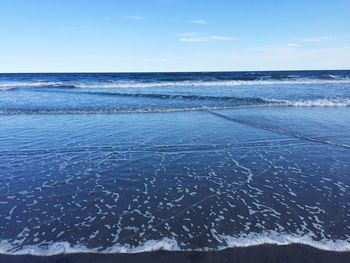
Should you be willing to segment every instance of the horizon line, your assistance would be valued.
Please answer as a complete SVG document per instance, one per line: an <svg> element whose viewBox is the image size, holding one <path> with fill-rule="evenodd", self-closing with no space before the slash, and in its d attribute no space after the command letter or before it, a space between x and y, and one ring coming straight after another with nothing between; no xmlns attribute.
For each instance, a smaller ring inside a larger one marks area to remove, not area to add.
<svg viewBox="0 0 350 263"><path fill-rule="evenodd" d="M28 71L18 72L0 72L0 74L139 74L137 73L144 74L150 74L159 73L163 74L180 73L218 73L241 72L272 72L305 71L350 71L350 68L346 69L341 69L281 69L275 70L277 69L271 70L215 70L193 71L55 71L39 72L41 71L33 72Z"/></svg>

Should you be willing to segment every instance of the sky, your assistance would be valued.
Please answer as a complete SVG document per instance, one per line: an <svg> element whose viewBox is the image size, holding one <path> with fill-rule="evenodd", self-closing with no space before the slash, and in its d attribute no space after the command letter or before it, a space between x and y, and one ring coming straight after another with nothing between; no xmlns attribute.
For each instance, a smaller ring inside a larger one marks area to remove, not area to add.
<svg viewBox="0 0 350 263"><path fill-rule="evenodd" d="M130 72L209 71L283 70L322 69L350 69L350 0L88 0L0 0L0 72Z"/></svg>

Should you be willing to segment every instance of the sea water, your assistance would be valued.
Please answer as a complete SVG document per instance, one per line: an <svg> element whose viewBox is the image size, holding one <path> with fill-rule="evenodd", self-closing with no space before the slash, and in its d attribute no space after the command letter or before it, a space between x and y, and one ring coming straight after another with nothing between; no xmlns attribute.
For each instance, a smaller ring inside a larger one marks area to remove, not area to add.
<svg viewBox="0 0 350 263"><path fill-rule="evenodd" d="M129 253L159 249L174 250L212 250L265 243L279 244L302 243L323 249L345 251L350 249L350 71L287 71L283 72L151 73L27 74L0 74L0 253L49 255L65 252Z"/></svg>

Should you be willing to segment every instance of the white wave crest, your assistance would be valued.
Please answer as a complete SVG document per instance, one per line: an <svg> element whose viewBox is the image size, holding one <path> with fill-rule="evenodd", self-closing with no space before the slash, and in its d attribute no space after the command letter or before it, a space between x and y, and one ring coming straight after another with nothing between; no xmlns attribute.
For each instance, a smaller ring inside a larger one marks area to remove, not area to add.
<svg viewBox="0 0 350 263"><path fill-rule="evenodd" d="M283 80L236 80L214 81L175 81L151 82L123 81L110 83L100 82L56 82L46 81L24 82L14 82L0 83L0 90L4 90L22 87L34 87L57 86L72 86L83 89L96 88L148 88L171 87L175 87L179 86L186 87L211 87L215 86L222 87L229 86L256 85L312 85L319 84L317 85L330 84L350 84L350 79L346 78L347 79L332 79L328 80L314 79L305 79Z"/></svg>
<svg viewBox="0 0 350 263"><path fill-rule="evenodd" d="M29 255L48 256L60 254L65 253L69 254L78 253L99 253L104 254L127 253L137 253L155 251L159 250L172 251L180 251L180 247L175 239L165 238L161 240L149 240L142 244L136 247L133 247L129 245L124 245L116 244L112 246L101 251L97 248L88 248L83 245L72 245L67 242L55 242L44 246L40 245L24 245L20 250L15 250L13 245L9 241L5 240L0 241L0 254L17 255Z"/></svg>
<svg viewBox="0 0 350 263"><path fill-rule="evenodd" d="M283 101L287 106L302 107L346 107L350 106L350 99L316 99L314 100L308 100L288 101Z"/></svg>
<svg viewBox="0 0 350 263"><path fill-rule="evenodd" d="M350 240L336 240L324 239L317 241L312 238L311 234L305 235L280 233L276 231L266 231L262 233L256 233L242 234L235 236L230 236L217 234L215 230L213 230L217 239L225 244L216 248L208 248L194 249L192 250L180 247L174 238L165 238L161 240L150 240L138 246L134 247L127 245L116 244L103 250L96 248L89 248L83 245L72 245L67 242L56 242L49 244L27 245L17 250L9 241L5 240L0 241L0 254L15 255L32 255L47 256L65 253L69 254L78 253L97 253L104 254L127 253L134 253L149 252L161 250L166 251L220 251L228 248L243 247L257 246L265 244L278 245L300 244L310 246L322 250L331 251L346 252L350 252Z"/></svg>
<svg viewBox="0 0 350 263"><path fill-rule="evenodd" d="M229 86L256 85L304 85L327 84L350 84L350 79L331 80L304 79L306 80L251 80L247 81L241 80L217 81L180 81L158 82L151 82L147 83L141 82L127 82L105 83L90 83L84 84L82 83L74 84L75 87L84 89L85 88L146 88L169 87L175 87L179 86L186 87L211 87L215 86L222 87Z"/></svg>
<svg viewBox="0 0 350 263"><path fill-rule="evenodd" d="M19 82L16 81L12 82L0 82L0 90L8 90L16 88L31 87L41 87L50 86L54 86L67 85L62 82L44 81L26 82Z"/></svg>
<svg viewBox="0 0 350 263"><path fill-rule="evenodd" d="M262 233L253 233L245 234L238 236L217 235L219 238L227 244L226 246L221 248L221 249L237 247L243 247L256 246L264 244L283 245L294 244L298 244L307 245L321 250L334 251L350 251L350 240L337 240L323 239L318 241L312 240L311 234L307 235L289 234L280 233L276 231L267 231Z"/></svg>

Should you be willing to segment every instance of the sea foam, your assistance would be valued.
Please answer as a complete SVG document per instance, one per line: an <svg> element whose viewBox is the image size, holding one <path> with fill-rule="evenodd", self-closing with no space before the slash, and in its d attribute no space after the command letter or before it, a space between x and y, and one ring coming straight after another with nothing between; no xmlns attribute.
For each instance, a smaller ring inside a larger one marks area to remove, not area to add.
<svg viewBox="0 0 350 263"><path fill-rule="evenodd" d="M232 236L216 234L218 240L225 244L214 248L206 247L198 249L183 249L174 238L165 238L161 240L149 240L137 246L131 246L127 244L116 244L110 247L104 248L89 248L82 244L73 245L67 242L56 242L47 244L31 245L26 245L20 248L16 248L7 240L0 241L0 254L15 255L27 255L50 256L65 253L69 254L80 253L94 253L105 254L128 253L132 254L137 253L157 251L220 251L225 249L239 247L249 247L269 244L270 245L283 245L298 244L310 246L321 250L342 252L346 252L350 251L350 240L336 240L324 239L316 241L309 235L304 235L280 233L275 231L266 231L261 233L255 233L243 234Z"/></svg>
<svg viewBox="0 0 350 263"><path fill-rule="evenodd" d="M305 100L289 101L287 100L283 101L286 105L290 106L299 107L346 107L350 106L350 99L314 99L312 100Z"/></svg>
<svg viewBox="0 0 350 263"><path fill-rule="evenodd" d="M16 81L12 82L0 82L0 90L7 90L16 88L33 87L67 87L83 89L98 88L115 89L122 88L150 88L173 87L216 87L214 86L223 87L227 86L258 85L309 85L340 84L350 84L350 78L346 78L342 79L310 79L264 80L214 80L210 81L196 80L174 81L157 81L153 82L133 81L100 82L95 81L93 82L78 82L70 81L66 82L52 81L44 81L20 82Z"/></svg>

